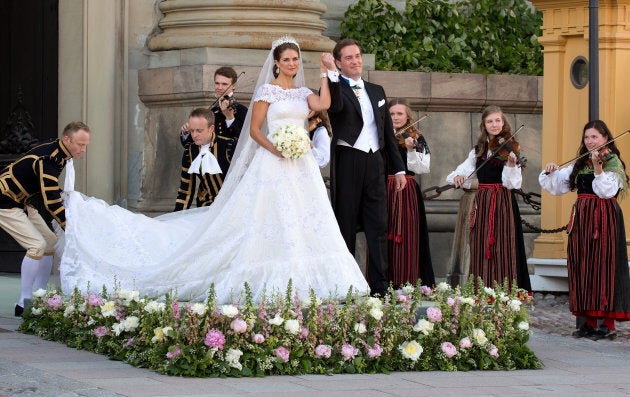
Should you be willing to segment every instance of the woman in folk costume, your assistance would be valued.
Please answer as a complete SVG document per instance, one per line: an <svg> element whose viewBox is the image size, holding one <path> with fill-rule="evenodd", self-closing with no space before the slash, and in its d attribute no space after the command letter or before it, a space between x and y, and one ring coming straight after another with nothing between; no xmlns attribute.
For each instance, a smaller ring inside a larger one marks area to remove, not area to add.
<svg viewBox="0 0 630 397"><path fill-rule="evenodd" d="M531 291L531 286L527 266L525 249L519 209L512 189L520 189L522 182L521 167L518 162L519 146L512 138L512 130L502 110L496 106L489 106L483 111L480 126L480 134L477 144L470 152L466 160L446 178L447 183L460 187L470 188L471 182L468 178L474 173L479 182L470 216L470 277L481 277L486 286L492 286L495 282L502 283L506 280L511 284L515 281L518 287ZM509 144L502 145L509 140Z"/></svg>
<svg viewBox="0 0 630 397"><path fill-rule="evenodd" d="M584 125L577 161L562 170L555 163L548 163L539 177L540 186L553 195L560 195L576 189L578 194L567 229L568 236L567 263L569 286L569 307L573 314L587 319L582 326L572 334L576 337L589 337L593 340L616 337L615 321L630 321L630 281L623 214L617 202L617 197L622 198L627 195L628 181L624 162L620 159L620 153L606 124L600 120L593 120ZM603 320L598 328L598 319Z"/></svg>
<svg viewBox="0 0 630 397"><path fill-rule="evenodd" d="M397 98L389 101L388 106L397 135L400 153L405 162L407 184L401 192L396 192L393 172L388 169L388 248L389 262L388 273L389 279L395 287L408 283L415 284L420 278L423 285L431 286L435 284L435 278L433 270L429 245L429 237L425 209L420 187L416 181L415 175L428 173L430 169L431 154L423 134L415 127L411 109L406 99L402 98Z"/></svg>

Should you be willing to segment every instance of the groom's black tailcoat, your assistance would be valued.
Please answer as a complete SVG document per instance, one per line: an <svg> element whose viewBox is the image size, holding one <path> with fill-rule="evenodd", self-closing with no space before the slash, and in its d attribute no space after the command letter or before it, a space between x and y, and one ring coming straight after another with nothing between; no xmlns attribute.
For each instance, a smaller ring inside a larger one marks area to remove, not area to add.
<svg viewBox="0 0 630 397"><path fill-rule="evenodd" d="M329 82L331 97L331 105L328 111L333 132L331 147L331 198L336 217L342 234L351 253L355 253L357 226L361 225L365 233L369 252L368 280L373 293L385 294L388 286L387 271L388 264L387 245L387 219L386 162L394 172L406 170L398 147L384 89L380 85L364 82L364 88L370 99L372 105L380 149L376 152L365 153L359 150L337 144L338 139L354 146L363 128L363 121L360 104L354 92L341 76L338 83Z"/></svg>

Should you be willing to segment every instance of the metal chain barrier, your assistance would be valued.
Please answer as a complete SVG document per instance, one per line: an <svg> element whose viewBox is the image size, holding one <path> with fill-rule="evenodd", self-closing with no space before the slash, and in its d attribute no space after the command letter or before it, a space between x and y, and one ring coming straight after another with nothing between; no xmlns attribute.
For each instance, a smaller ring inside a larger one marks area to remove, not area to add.
<svg viewBox="0 0 630 397"><path fill-rule="evenodd" d="M540 194L533 192L524 193L521 189L513 189L512 191L517 194L520 195L524 202L532 207L535 211L539 211L541 209ZM536 232L543 233L557 233L566 230L567 225L554 229L543 229L529 223L525 219L521 218L521 223L526 226L530 229ZM538 200L533 199L532 197L537 197Z"/></svg>

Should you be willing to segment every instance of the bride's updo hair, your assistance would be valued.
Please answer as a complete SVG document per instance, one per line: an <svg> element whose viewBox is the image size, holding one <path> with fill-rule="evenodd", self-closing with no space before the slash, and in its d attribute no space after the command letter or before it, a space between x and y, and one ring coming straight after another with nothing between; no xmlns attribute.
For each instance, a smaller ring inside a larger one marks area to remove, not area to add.
<svg viewBox="0 0 630 397"><path fill-rule="evenodd" d="M295 42L291 41L286 41L279 44L273 49L273 58L275 61L279 61L282 53L287 49L291 49L297 52L300 57L300 51L299 47ZM277 67L273 67L273 74L276 79L279 74L279 70Z"/></svg>

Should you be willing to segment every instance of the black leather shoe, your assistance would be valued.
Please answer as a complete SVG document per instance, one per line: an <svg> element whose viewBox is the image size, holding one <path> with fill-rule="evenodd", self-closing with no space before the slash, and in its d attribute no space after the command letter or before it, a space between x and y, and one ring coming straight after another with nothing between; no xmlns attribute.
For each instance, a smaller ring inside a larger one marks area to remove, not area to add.
<svg viewBox="0 0 630 397"><path fill-rule="evenodd" d="M584 323L580 328L572 333L572 336L577 338L588 337L592 336L596 331L594 328L586 323Z"/></svg>
<svg viewBox="0 0 630 397"><path fill-rule="evenodd" d="M15 306L14 315L17 317L21 317L25 309L17 304Z"/></svg>
<svg viewBox="0 0 630 397"><path fill-rule="evenodd" d="M606 326L602 325L591 335L589 337L590 339L595 341L603 339L608 339L612 340L616 338L617 334L617 330L611 330Z"/></svg>

